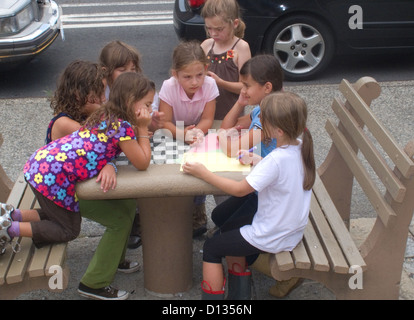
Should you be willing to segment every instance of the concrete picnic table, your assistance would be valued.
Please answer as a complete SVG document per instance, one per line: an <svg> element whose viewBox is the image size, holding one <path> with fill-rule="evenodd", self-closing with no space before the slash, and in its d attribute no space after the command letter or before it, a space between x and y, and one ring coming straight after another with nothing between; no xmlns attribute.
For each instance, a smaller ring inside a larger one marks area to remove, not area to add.
<svg viewBox="0 0 414 320"><path fill-rule="evenodd" d="M166 296L188 291L192 285L192 232L194 201L194 195L225 195L222 191L199 179L180 171L180 164L151 164L146 171L139 171L131 165L118 166L117 185L116 189L103 193L95 179L91 179L77 184L76 191L79 198L86 199L105 199L136 198L140 213L141 233L143 248L144 282L145 289L151 293L160 296ZM220 175L236 180L242 180L247 174L240 172L216 172Z"/></svg>

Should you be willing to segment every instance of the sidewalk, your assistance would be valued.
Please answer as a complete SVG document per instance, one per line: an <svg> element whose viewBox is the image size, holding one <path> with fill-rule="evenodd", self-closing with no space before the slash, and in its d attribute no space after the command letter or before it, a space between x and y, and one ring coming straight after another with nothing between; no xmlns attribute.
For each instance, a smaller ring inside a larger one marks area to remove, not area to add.
<svg viewBox="0 0 414 320"><path fill-rule="evenodd" d="M51 112L48 101L42 98L35 99L22 99L0 100L0 116L2 123L0 131L5 139L0 151L0 162L12 180L16 179L29 155L44 143L45 132L51 117ZM373 102L373 109L376 114L396 139L400 145L404 146L414 135L413 125L414 121L414 96L412 89L414 85L414 81L381 83L382 92L379 98ZM103 228L94 222L83 220L81 235L68 245L68 264L71 272L68 289L59 294L53 294L46 291L36 291L22 295L19 299L44 300L67 300L82 299L77 292L77 286L90 260L103 232ZM324 158L330 146L329 140L324 128L324 123L328 117L332 117L331 104L333 99L338 93L338 85L317 85L315 86L289 86L284 89L294 91L303 97L308 104L309 112L309 120L308 127L314 136L317 167ZM183 300L199 300L200 296L202 246L205 238L201 238L193 240L193 285L190 291L171 297L157 297L145 291L143 283L143 271L132 274L117 274L113 283L115 287L131 292L130 300L155 300L160 299ZM401 281L400 300L414 300L414 224L412 220L407 246L403 273ZM318 283L307 280L284 300L331 300L335 298L331 292ZM357 196L352 206L354 212L363 212L359 215L353 214L353 223L350 229L360 236L373 217L368 211L364 209L365 201ZM255 271L253 277L254 300L278 300L268 294L268 290L275 281ZM142 263L142 248L127 251L128 258ZM209 214L215 205L213 197L207 196L207 210ZM357 79L348 79L353 82Z"/></svg>

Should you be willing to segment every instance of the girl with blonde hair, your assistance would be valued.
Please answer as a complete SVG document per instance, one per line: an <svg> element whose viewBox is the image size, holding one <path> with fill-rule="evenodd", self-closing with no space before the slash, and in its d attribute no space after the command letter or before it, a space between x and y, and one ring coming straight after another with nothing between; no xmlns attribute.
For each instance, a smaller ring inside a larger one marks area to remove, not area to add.
<svg viewBox="0 0 414 320"><path fill-rule="evenodd" d="M219 88L220 95L217 99L217 105L215 115L215 119L222 120L237 100L242 86L239 80L239 71L245 62L251 58L251 54L249 45L246 41L242 39L244 35L245 25L241 18L239 6L235 0L208 0L203 7L201 14L204 19L206 31L208 38L201 45L209 60L208 75L212 77L216 82Z"/></svg>

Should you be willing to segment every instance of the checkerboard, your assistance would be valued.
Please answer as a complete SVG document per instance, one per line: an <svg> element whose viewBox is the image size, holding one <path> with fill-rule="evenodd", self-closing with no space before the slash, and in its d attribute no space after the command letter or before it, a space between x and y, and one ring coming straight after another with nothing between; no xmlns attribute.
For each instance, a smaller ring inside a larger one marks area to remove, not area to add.
<svg viewBox="0 0 414 320"><path fill-rule="evenodd" d="M151 138L150 140L151 148L151 164L172 164L179 163L179 161L182 157L184 153L190 149L190 146L181 141L174 140L173 138L166 136L161 137L156 137L155 139ZM127 165L130 163L126 157L122 152L119 157L115 159L116 166L123 165Z"/></svg>

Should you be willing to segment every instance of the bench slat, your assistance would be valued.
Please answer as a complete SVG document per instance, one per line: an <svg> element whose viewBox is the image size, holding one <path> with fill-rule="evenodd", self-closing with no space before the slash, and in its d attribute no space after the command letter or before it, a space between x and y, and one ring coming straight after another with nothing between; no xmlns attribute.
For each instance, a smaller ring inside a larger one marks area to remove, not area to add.
<svg viewBox="0 0 414 320"><path fill-rule="evenodd" d="M276 254L275 253L275 258L279 267L281 271L287 271L292 269L295 267L294 262L289 251L284 251Z"/></svg>
<svg viewBox="0 0 414 320"><path fill-rule="evenodd" d="M386 226L396 217L395 213L389 205L384 199L375 185L364 167L363 167L354 151L338 128L333 124L331 120L328 120L325 127L335 145L362 188L384 224Z"/></svg>
<svg viewBox="0 0 414 320"><path fill-rule="evenodd" d="M400 148L398 144L388 131L372 112L372 110L366 104L348 81L344 79L341 83L339 87L340 90L366 125L388 155L403 175L404 177L409 178L414 172L414 165L405 152Z"/></svg>
<svg viewBox="0 0 414 320"><path fill-rule="evenodd" d="M50 250L50 246L45 246L41 248L35 248L34 251L32 260L30 265L28 269L28 273L30 277L34 277L43 276L45 275L45 267L49 257Z"/></svg>
<svg viewBox="0 0 414 320"><path fill-rule="evenodd" d="M14 253L13 251L9 249L2 255L0 257L0 285L3 285L6 281L6 277L8 269L14 255Z"/></svg>
<svg viewBox="0 0 414 320"><path fill-rule="evenodd" d="M14 258L10 266L10 268L7 274L6 281L7 284L11 284L23 281L28 265L30 261L33 245L31 238L21 238L20 242L21 250L15 254Z"/></svg>
<svg viewBox="0 0 414 320"><path fill-rule="evenodd" d="M322 246L312 224L310 219L304 231L304 242L315 270L322 271L329 271L330 269L329 263Z"/></svg>
<svg viewBox="0 0 414 320"><path fill-rule="evenodd" d="M355 265L361 266L362 270L366 270L366 264L347 229L336 208L332 201L326 201L329 199L329 195L323 183L317 174L313 190L316 198L321 199L319 203L324 214L331 228L334 233L337 240L350 266Z"/></svg>
<svg viewBox="0 0 414 320"><path fill-rule="evenodd" d="M12 189L8 199L7 203L14 206L15 208L19 208L20 203L22 195L27 186L27 184L25 180L24 181L24 176L22 172L17 179Z"/></svg>
<svg viewBox="0 0 414 320"><path fill-rule="evenodd" d="M18 178L11 191L8 198L7 203L12 205L17 208L20 203L21 196L24 191L26 187L26 183L23 177L22 173ZM7 273L9 269L11 263L14 256L14 252L8 248L4 254L0 258L0 286L7 282L6 281Z"/></svg>
<svg viewBox="0 0 414 320"><path fill-rule="evenodd" d="M280 271L286 271L290 270L294 268L305 269L310 269L311 265L311 261L306 251L306 249L304 244L302 240L291 252L286 251L275 254L275 258L279 267Z"/></svg>
<svg viewBox="0 0 414 320"><path fill-rule="evenodd" d="M50 276L54 273L49 272L51 266L63 266L65 263L66 255L67 243L56 243L58 244L53 244L51 247L49 258L46 265L45 270L45 274Z"/></svg>
<svg viewBox="0 0 414 320"><path fill-rule="evenodd" d="M406 188L395 175L392 170L387 164L372 142L367 136L346 107L336 97L331 107L353 140L364 155L366 159L374 170L392 196L395 201L402 202L406 192Z"/></svg>
<svg viewBox="0 0 414 320"><path fill-rule="evenodd" d="M318 202L313 193L312 192L311 205L311 218L315 227L324 246L327 254L328 259L332 266L334 272L343 274L347 274L349 270L349 267L340 247L337 242L334 235L331 230L329 225L326 220L319 206ZM324 201L323 199L319 199L320 201Z"/></svg>
<svg viewBox="0 0 414 320"><path fill-rule="evenodd" d="M302 240L293 250L292 252L292 256L294 260L296 268L301 269L310 269L311 267L311 262L306 250L305 246Z"/></svg>
<svg viewBox="0 0 414 320"><path fill-rule="evenodd" d="M34 194L32 190L29 186L27 186L21 199L19 206L20 209L33 209L36 199Z"/></svg>
<svg viewBox="0 0 414 320"><path fill-rule="evenodd" d="M16 240L21 244L21 251L15 254L11 248L12 247L7 248L6 253L1 257L0 270L0 284L8 283L8 284L22 281L31 258L32 244L32 239L28 238L21 238L20 240ZM29 209L33 206L35 198L33 192L27 185L23 177L23 174L21 174L14 185L8 199L7 203L12 205L17 208L18 207L22 209Z"/></svg>

